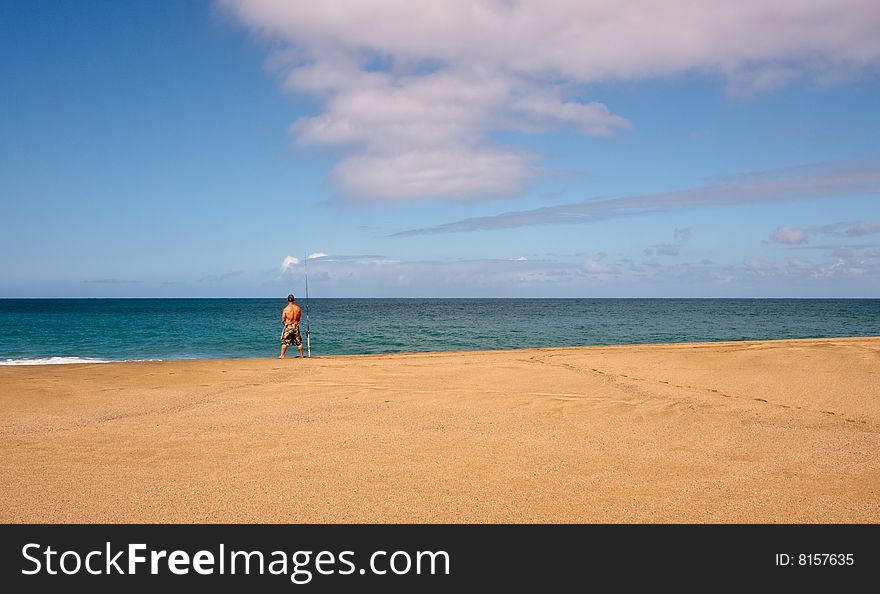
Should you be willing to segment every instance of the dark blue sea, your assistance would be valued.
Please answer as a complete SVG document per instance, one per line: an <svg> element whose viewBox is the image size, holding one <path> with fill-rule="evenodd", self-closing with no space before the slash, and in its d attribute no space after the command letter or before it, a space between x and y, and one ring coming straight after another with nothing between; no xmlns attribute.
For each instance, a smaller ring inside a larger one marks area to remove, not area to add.
<svg viewBox="0 0 880 594"><path fill-rule="evenodd" d="M310 327L312 356L352 354L599 345L880 335L880 300L790 299L313 299L306 303L301 325L304 341L306 326ZM279 346L282 299L1 299L0 304L0 364L134 360L205 359L276 356Z"/></svg>

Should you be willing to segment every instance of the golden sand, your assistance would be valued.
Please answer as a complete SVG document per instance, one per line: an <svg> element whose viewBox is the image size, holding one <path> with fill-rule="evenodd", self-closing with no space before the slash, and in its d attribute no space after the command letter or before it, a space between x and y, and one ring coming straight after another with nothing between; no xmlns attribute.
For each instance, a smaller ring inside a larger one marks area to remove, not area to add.
<svg viewBox="0 0 880 594"><path fill-rule="evenodd" d="M631 346L315 358L125 363L0 368L0 522L880 522L880 338L839 339Z"/></svg>

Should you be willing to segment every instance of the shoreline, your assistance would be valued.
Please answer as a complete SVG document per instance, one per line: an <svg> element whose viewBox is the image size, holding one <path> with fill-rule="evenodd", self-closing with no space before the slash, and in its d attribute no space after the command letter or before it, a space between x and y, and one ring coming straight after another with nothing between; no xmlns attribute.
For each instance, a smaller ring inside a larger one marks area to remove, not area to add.
<svg viewBox="0 0 880 594"><path fill-rule="evenodd" d="M259 522L272 523L755 523L880 523L880 337L705 342L325 356L302 360L265 358L0 366L0 480L4 485L0 522L119 523Z"/></svg>
<svg viewBox="0 0 880 594"><path fill-rule="evenodd" d="M646 346L661 347L684 345L726 345L756 343L785 343L803 341L828 341L858 339L880 339L880 335L857 335L851 336L787 338L775 339L754 339L707 341L692 341L645 343L624 343L589 345L578 345L500 349L474 349L431 351L405 351L381 353L356 353L315 355L310 358L318 359L349 357L432 355L472 353L501 353L534 350L538 351L551 350L642 347ZM233 361L259 361L278 358L268 355L264 357L231 357L202 359L198 358L162 358L113 360L96 357L92 361L90 357L66 356L56 356L36 358L14 358L0 359L0 367L39 367L47 365L74 365L150 363ZM76 361L30 363L26 361L46 361L51 359L83 359ZM289 355L285 359L293 360L297 357Z"/></svg>

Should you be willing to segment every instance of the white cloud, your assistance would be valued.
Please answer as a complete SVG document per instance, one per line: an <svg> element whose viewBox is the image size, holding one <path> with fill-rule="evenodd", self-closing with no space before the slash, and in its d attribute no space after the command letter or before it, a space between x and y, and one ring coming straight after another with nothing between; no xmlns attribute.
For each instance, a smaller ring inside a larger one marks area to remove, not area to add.
<svg viewBox="0 0 880 594"><path fill-rule="evenodd" d="M518 193L535 173L533 162L511 147L488 140L494 130L542 131L561 127L604 137L629 127L628 121L583 92L589 83L662 77L689 71L723 74L731 93L741 95L772 90L804 76L827 84L876 66L880 57L880 4L873 0L742 0L738 2L680 0L615 2L608 0L426 0L418 2L391 0L316 2L312 0L218 0L237 19L273 44L272 63L289 92L313 94L321 103L321 113L295 121L291 132L303 143L343 147L349 151L333 178L348 194L376 199L477 197Z"/></svg>
<svg viewBox="0 0 880 594"><path fill-rule="evenodd" d="M783 226L776 229L770 238L775 242L792 245L803 244L808 242L808 235L806 230L798 228L791 228Z"/></svg>
<svg viewBox="0 0 880 594"><path fill-rule="evenodd" d="M310 260L315 259L327 257L327 253L319 251L309 254L306 259Z"/></svg>
<svg viewBox="0 0 880 594"><path fill-rule="evenodd" d="M572 101L565 101L550 93L542 95L535 93L521 98L513 104L513 108L534 126L542 125L548 128L560 126L573 128L583 133L596 136L612 136L618 129L627 129L632 126L627 120L619 116L613 115L605 105L597 102L583 103Z"/></svg>
<svg viewBox="0 0 880 594"><path fill-rule="evenodd" d="M333 177L338 186L349 195L369 199L402 200L420 198L470 199L477 195L482 197L512 195L520 192L526 180L533 175L526 155L495 147L484 147L461 145L450 145L431 150L357 155L344 159L334 171Z"/></svg>
<svg viewBox="0 0 880 594"><path fill-rule="evenodd" d="M395 200L425 198L467 199L518 194L536 172L533 155L516 148L487 140L487 132L493 128L537 132L562 126L603 137L630 126L626 120L610 113L605 105L565 100L560 90L548 89L516 77L455 66L444 67L427 72L365 72L356 59L327 58L322 55L312 63L292 65L284 86L292 91L317 94L323 101L323 111L319 115L300 118L289 129L301 144L345 147L350 152L333 171L333 180L344 193L355 198Z"/></svg>
<svg viewBox="0 0 880 594"><path fill-rule="evenodd" d="M293 267L299 264L300 260L298 258L287 255L283 260L280 267L280 272L282 275L286 273Z"/></svg>
<svg viewBox="0 0 880 594"><path fill-rule="evenodd" d="M610 78L631 78L669 74L693 68L712 68L731 73L755 72L755 78L776 79L781 75L766 72L767 67L803 69L818 73L834 70L835 64L866 65L880 55L880 42L876 35L880 10L874 0L743 0L739 2L672 0L661 2L638 0L622 3L605 0L556 0L550 3L533 0L424 0L416 3L397 0L337 0L329 4L305 0L222 0L242 21L274 39L281 39L313 57L318 51L346 55L358 50L375 58L385 58L400 66L414 66L427 59L449 64L475 63L484 66L502 66L513 72L532 75L548 72L587 82ZM798 68L793 61L811 58Z"/></svg>

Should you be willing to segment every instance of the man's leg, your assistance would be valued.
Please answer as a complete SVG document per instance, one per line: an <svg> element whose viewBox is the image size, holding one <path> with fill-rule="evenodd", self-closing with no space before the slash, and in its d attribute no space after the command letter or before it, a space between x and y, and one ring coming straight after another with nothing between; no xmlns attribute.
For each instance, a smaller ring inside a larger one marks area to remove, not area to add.
<svg viewBox="0 0 880 594"><path fill-rule="evenodd" d="M299 357L302 358L304 357L303 352L303 348L302 344L300 344L298 345Z"/></svg>
<svg viewBox="0 0 880 594"><path fill-rule="evenodd" d="M288 345L286 344L282 344L281 349L280 356L277 358L282 359L286 356L285 355L286 351L288 347Z"/></svg>

